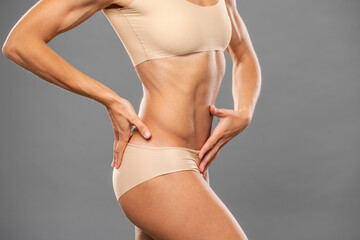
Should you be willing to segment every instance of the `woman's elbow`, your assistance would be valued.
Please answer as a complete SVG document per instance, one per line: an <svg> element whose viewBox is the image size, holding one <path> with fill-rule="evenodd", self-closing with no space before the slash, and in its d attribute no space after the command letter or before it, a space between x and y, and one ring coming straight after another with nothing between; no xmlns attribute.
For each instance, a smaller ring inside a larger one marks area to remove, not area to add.
<svg viewBox="0 0 360 240"><path fill-rule="evenodd" d="M9 43L7 41L3 44L2 49L2 53L5 57L10 58L10 54L11 55L13 51L14 50L10 49Z"/></svg>
<svg viewBox="0 0 360 240"><path fill-rule="evenodd" d="M9 36L4 43L2 47L2 54L7 58L11 60L15 63L18 64L23 63L23 58L29 53L36 47L36 41L31 40L28 38L22 35L15 36L9 35Z"/></svg>
<svg viewBox="0 0 360 240"><path fill-rule="evenodd" d="M17 53L19 48L19 42L14 40L9 40L9 37L4 43L2 47L2 54L9 59L13 59L16 58Z"/></svg>

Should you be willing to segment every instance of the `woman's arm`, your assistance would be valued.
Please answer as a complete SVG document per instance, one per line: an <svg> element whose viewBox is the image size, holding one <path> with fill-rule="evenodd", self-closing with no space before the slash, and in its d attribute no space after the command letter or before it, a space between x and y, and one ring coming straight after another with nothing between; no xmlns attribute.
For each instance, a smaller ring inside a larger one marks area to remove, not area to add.
<svg viewBox="0 0 360 240"><path fill-rule="evenodd" d="M236 1L234 0L225 0L229 16L232 23L232 36L228 47L226 50L233 62L232 77L232 91L234 103L234 110L239 111L247 111L251 120L256 103L260 93L261 83L261 71L259 63L251 42L249 34L241 16L239 14L237 10Z"/></svg>
<svg viewBox="0 0 360 240"><path fill-rule="evenodd" d="M10 32L3 46L2 51L5 56L17 64L33 73L43 79L49 82L72 92L95 100L106 106L121 99L116 93L104 85L81 72L72 66L51 49L47 45L54 37L79 25L99 10L111 4L114 0L43 0L38 2L23 15Z"/></svg>
<svg viewBox="0 0 360 240"><path fill-rule="evenodd" d="M252 118L256 103L259 96L261 84L261 72L259 63L251 42L247 29L237 10L236 4L236 0L225 0L228 13L231 21L232 29L232 33L230 43L226 50L233 62L232 77L232 91L234 102L234 110L230 109L218 109L213 105L210 106L210 114L219 118L218 124L200 150L199 155L201 162L199 168L201 172L205 173L218 154L221 148L229 141L245 129L249 124Z"/></svg>
<svg viewBox="0 0 360 240"><path fill-rule="evenodd" d="M81 72L72 66L51 49L47 45L54 37L79 25L98 11L113 4L117 0L41 0L26 12L26 13L16 24L11 31L4 44L2 50L3 54L12 61L43 79L60 87L77 94L90 98L103 104L106 108L110 116L114 130L115 139L114 144L114 158L112 165L118 168L121 164L122 156L131 133L131 125L135 126L146 140L151 137L151 133L147 127L139 117L130 102L122 98L109 88Z"/></svg>

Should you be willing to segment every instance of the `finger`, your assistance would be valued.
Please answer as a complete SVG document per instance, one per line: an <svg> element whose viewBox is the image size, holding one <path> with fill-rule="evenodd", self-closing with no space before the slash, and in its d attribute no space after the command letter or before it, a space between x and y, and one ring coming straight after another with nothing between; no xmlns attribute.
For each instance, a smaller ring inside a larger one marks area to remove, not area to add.
<svg viewBox="0 0 360 240"><path fill-rule="evenodd" d="M202 173L205 173L213 161L215 160L219 153L221 148L224 146L227 141L225 138L221 138L216 144L207 154L204 158L200 163L199 168Z"/></svg>
<svg viewBox="0 0 360 240"><path fill-rule="evenodd" d="M219 117L224 117L226 114L226 109L218 108L215 107L215 105L211 105L210 107L210 111L211 115Z"/></svg>
<svg viewBox="0 0 360 240"><path fill-rule="evenodd" d="M117 155L118 157L117 152L118 142L120 142L116 139L114 140L113 155L113 163L110 165L113 167L115 167L117 163Z"/></svg>
<svg viewBox="0 0 360 240"><path fill-rule="evenodd" d="M112 164L114 168L120 164L121 158L119 158L119 152L121 152L121 143L120 139L121 140L119 135L118 132L115 131L114 149L114 163Z"/></svg>
<svg viewBox="0 0 360 240"><path fill-rule="evenodd" d="M123 138L124 137L120 138L119 125L119 123L115 121L114 117L111 111L108 111L113 125L114 135L115 138L113 146L113 160L111 164L111 167L120 166L121 162L120 162L122 158L121 153L120 144L125 141ZM127 119L126 121L130 126L130 124ZM119 140L123 139L122 141ZM120 151L120 155L119 153ZM128 137L129 139L129 136Z"/></svg>
<svg viewBox="0 0 360 240"><path fill-rule="evenodd" d="M111 166L112 167L114 167L116 163L117 159L117 156L116 151L115 153L119 140L119 133L114 127L114 136L115 140L114 138L113 151L114 151L113 156L113 160Z"/></svg>
<svg viewBox="0 0 360 240"><path fill-rule="evenodd" d="M205 167L213 158L215 156L219 149L221 144L224 141L220 140L219 140L214 147L209 150L205 155L203 159L201 161L199 165L200 172L204 172L205 168Z"/></svg>
<svg viewBox="0 0 360 240"><path fill-rule="evenodd" d="M118 156L119 148L118 150L119 145L119 141L117 140L115 140L114 143L114 148L113 152L114 160L112 166L115 167L118 165Z"/></svg>
<svg viewBox="0 0 360 240"><path fill-rule="evenodd" d="M204 172L206 172L211 164L217 157L220 151L226 143L230 141L232 139L227 137L225 137L218 142L218 145L220 146L216 146L217 150L216 152L211 158L206 165L204 169Z"/></svg>
<svg viewBox="0 0 360 240"><path fill-rule="evenodd" d="M116 149L116 153L115 151L116 157L116 161L115 168L118 169L121 165L123 154L125 150L126 146L126 142L122 141L119 141L117 146Z"/></svg>
<svg viewBox="0 0 360 240"><path fill-rule="evenodd" d="M116 158L115 150L116 146L116 140L114 140L113 147L113 161L112 159L111 167L114 167L115 166Z"/></svg>
<svg viewBox="0 0 360 240"><path fill-rule="evenodd" d="M202 160L205 154L207 154L207 152L211 150L216 143L218 141L219 137L214 135L211 135L205 143L200 150L198 156L199 154L199 158Z"/></svg>
<svg viewBox="0 0 360 240"><path fill-rule="evenodd" d="M204 178L208 183L210 186L209 172L208 170L205 170L203 174Z"/></svg>
<svg viewBox="0 0 360 240"><path fill-rule="evenodd" d="M203 170L203 172L206 172L209 167L216 158L218 155L220 151L220 149L218 149L218 150L215 154L205 166Z"/></svg>
<svg viewBox="0 0 360 240"><path fill-rule="evenodd" d="M219 125L217 125L214 129L210 136L207 140L202 147L199 152L199 158L202 159L203 157L209 150L213 148L213 147L222 136L219 130Z"/></svg>
<svg viewBox="0 0 360 240"><path fill-rule="evenodd" d="M217 149L216 151L214 147L213 149L206 154L204 158L200 163L199 168L200 172L204 173L206 168L210 163L211 165L211 160L213 160L213 156L216 155L217 151Z"/></svg>
<svg viewBox="0 0 360 240"><path fill-rule="evenodd" d="M205 166L203 170L203 172L206 172L212 163L217 157L222 147L222 145L216 152L213 156L208 162Z"/></svg>
<svg viewBox="0 0 360 240"><path fill-rule="evenodd" d="M114 138L113 151L114 151L113 156L113 161L111 165L113 168L116 165L117 161L117 156L116 151L119 141L119 131L118 133L115 129L114 131L114 136L115 140Z"/></svg>
<svg viewBox="0 0 360 240"><path fill-rule="evenodd" d="M130 123L134 125L139 131L144 138L147 139L151 137L151 133L148 128L142 121L136 113L135 115L137 116L133 116L131 120L130 118Z"/></svg>

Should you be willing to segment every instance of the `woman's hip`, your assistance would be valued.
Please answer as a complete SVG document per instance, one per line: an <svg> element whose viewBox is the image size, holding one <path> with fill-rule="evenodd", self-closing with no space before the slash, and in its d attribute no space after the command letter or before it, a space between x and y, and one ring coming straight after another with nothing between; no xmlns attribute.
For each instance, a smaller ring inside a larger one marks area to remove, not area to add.
<svg viewBox="0 0 360 240"><path fill-rule="evenodd" d="M198 167L200 162L200 160L198 156L199 150L182 147L158 147L148 146L130 143L127 143L119 169L114 168L112 178L114 192L117 200L128 191L134 187L146 181L158 176L169 173L174 172L188 170L194 171L203 176L200 172Z"/></svg>
<svg viewBox="0 0 360 240"><path fill-rule="evenodd" d="M152 147L129 144L125 151L122 164L119 169L114 169L113 178L115 193L119 196L118 201L122 209L129 220L154 239L227 239L246 240L246 237L237 221L201 174L198 170L197 150L179 147Z"/></svg>

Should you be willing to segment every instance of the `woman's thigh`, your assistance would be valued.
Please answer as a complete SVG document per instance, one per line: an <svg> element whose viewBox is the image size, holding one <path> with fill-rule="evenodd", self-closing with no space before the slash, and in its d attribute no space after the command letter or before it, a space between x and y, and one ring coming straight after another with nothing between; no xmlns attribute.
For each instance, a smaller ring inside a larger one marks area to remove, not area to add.
<svg viewBox="0 0 360 240"><path fill-rule="evenodd" d="M150 237L157 240L170 240L174 239L189 240L195 239L200 240L222 239L243 240L247 239L246 235L234 217L225 205L199 173L191 170L185 170L162 175L151 179L138 185L120 197L119 203L125 214L129 220Z"/></svg>

